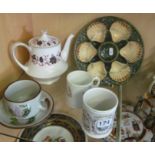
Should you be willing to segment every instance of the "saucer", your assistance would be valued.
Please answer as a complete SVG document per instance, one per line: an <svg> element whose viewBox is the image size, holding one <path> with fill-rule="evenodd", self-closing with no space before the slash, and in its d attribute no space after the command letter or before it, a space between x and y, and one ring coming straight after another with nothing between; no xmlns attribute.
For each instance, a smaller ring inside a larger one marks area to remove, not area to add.
<svg viewBox="0 0 155 155"><path fill-rule="evenodd" d="M61 140L65 142L73 142L74 140L74 138L69 130L63 127L54 125L55 126L49 126L42 129L34 136L33 141L40 142L52 142L61 141Z"/></svg>
<svg viewBox="0 0 155 155"><path fill-rule="evenodd" d="M154 142L155 140L153 138L153 134L151 130L145 129L144 130L140 138L138 139L137 139L134 137L130 137L126 139L123 140L123 142ZM115 142L116 140L117 139L113 136L111 135L103 140L105 141L103 142Z"/></svg>
<svg viewBox="0 0 155 155"><path fill-rule="evenodd" d="M122 112L122 116L121 131L121 140L124 141L139 141L139 140L141 137L144 131L144 126L142 121L138 116L131 112ZM106 138L106 140L111 141L115 141L116 139L116 129L117 123L116 125L116 121L115 119L112 132L109 137Z"/></svg>
<svg viewBox="0 0 155 155"><path fill-rule="evenodd" d="M24 124L22 124L18 122L16 121L18 120L12 120L12 118L13 116L6 110L2 100L0 100L0 123L5 126L11 128L24 128L31 127L37 125L42 122L49 117L53 109L54 105L54 101L52 97L53 96L50 96L47 92L43 91L41 92L43 92L43 96L48 99L45 100L46 108L47 106L46 110L42 111L40 111L37 115L32 118L31 119L28 123Z"/></svg>
<svg viewBox="0 0 155 155"><path fill-rule="evenodd" d="M144 133L140 140L138 141L143 142L153 142L154 141L153 136L153 132L151 130L147 129L146 130L145 128Z"/></svg>
<svg viewBox="0 0 155 155"><path fill-rule="evenodd" d="M122 141L131 142L135 141L140 142L149 142L154 141L153 136L154 138L153 131L146 128L143 123L143 119L137 115L138 114L134 112L135 108L131 103L124 101L122 107L122 112L123 110L122 117L123 115L122 123L123 121L122 134L122 138L121 136ZM115 120L112 133L106 138L102 140L104 141L113 142L117 141L116 140L116 120ZM137 121L137 125L136 126L140 129L138 134L134 134L132 124L128 123L126 123L124 122L129 122L133 121L134 119L136 123ZM125 135L126 131L124 133L124 130L127 130L127 132L130 132L130 135ZM128 119L128 121L125 119L124 118L125 114L126 115L130 116L126 119ZM124 125L124 123L127 124L127 125ZM130 126L127 126L128 124Z"/></svg>
<svg viewBox="0 0 155 155"><path fill-rule="evenodd" d="M37 126L31 128L27 128L23 130L20 134L20 137L25 138L27 138L33 141L37 141L44 142L42 141L51 142L82 142L86 141L86 136L80 125L76 120L71 117L64 114L52 114L48 119L47 121ZM22 140L19 141L22 142Z"/></svg>

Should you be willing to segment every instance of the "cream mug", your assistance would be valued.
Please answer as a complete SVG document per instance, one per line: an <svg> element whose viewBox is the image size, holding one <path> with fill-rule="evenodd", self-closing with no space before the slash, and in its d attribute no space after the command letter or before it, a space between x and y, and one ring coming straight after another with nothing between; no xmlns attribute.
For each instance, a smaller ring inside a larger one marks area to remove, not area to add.
<svg viewBox="0 0 155 155"><path fill-rule="evenodd" d="M111 91L107 89L103 88L93 88L87 91L86 91L83 97L83 113L82 120L83 128L86 134L91 137L96 138L104 138L108 136L111 132L113 127L113 123L118 103L118 97Z"/></svg>
<svg viewBox="0 0 155 155"><path fill-rule="evenodd" d="M80 70L75 70L77 71L70 72L67 76L67 99L70 106L74 108L81 108L83 103L83 94L84 94L86 90L90 89L90 88L99 86L100 82L100 79L97 77L92 77L88 72Z"/></svg>
<svg viewBox="0 0 155 155"><path fill-rule="evenodd" d="M20 80L12 83L6 88L4 92L3 99L5 106L11 113L13 115L18 118L30 118L34 116L41 110L46 110L46 107L44 107L44 99L42 95L41 86L36 82L32 80Z"/></svg>

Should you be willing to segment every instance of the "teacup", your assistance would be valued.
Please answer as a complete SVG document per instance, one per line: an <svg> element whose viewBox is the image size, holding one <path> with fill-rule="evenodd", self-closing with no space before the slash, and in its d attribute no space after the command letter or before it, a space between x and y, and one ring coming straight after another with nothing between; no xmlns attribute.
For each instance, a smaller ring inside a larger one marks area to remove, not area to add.
<svg viewBox="0 0 155 155"><path fill-rule="evenodd" d="M108 136L111 132L113 127L113 123L117 106L118 104L118 99L114 92L104 88L93 88L87 91L86 91L83 97L83 111L82 122L85 133L91 137L96 138L104 138Z"/></svg>
<svg viewBox="0 0 155 155"><path fill-rule="evenodd" d="M6 88L4 92L3 99L5 106L11 114L15 117L19 119L25 119L32 118L41 110L46 110L46 108L44 105L44 100L45 100L42 96L41 86L36 82L32 80L20 80L12 83Z"/></svg>
<svg viewBox="0 0 155 155"><path fill-rule="evenodd" d="M99 86L100 82L100 79L97 77L92 77L88 72L80 70L75 70L77 71L70 72L67 76L67 97L69 105L74 108L81 108L83 103L83 94L84 94L86 90L90 89L90 88Z"/></svg>

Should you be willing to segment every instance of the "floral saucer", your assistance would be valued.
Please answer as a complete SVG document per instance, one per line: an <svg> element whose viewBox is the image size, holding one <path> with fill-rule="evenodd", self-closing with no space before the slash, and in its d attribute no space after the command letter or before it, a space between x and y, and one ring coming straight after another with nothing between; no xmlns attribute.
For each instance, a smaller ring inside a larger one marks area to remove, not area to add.
<svg viewBox="0 0 155 155"><path fill-rule="evenodd" d="M31 128L24 129L20 135L20 137L29 139L33 141L48 142L82 142L86 141L86 136L80 125L76 120L69 116L62 114L52 114L47 121L42 124L39 125ZM22 140L19 141L22 142Z"/></svg>
<svg viewBox="0 0 155 155"><path fill-rule="evenodd" d="M40 111L37 115L32 118L30 118L30 120L26 123L24 124L17 121L19 120L13 119L13 117L6 109L2 100L0 100L0 123L5 126L11 128L24 128L31 127L37 125L42 122L49 117L54 107L54 101L52 97L53 96L50 96L47 92L43 91L43 95L46 99L45 100L45 106L47 107L46 110L42 111Z"/></svg>
<svg viewBox="0 0 155 155"><path fill-rule="evenodd" d="M141 118L134 113L134 107L131 105L123 104L123 106L122 108L124 112L122 112L122 120L121 137L122 141L131 142L136 141L150 142L152 141L153 135L152 131L148 129L146 129ZM103 140L105 141L109 141L113 142L116 141L116 120L115 120L112 132L108 137Z"/></svg>
<svg viewBox="0 0 155 155"><path fill-rule="evenodd" d="M132 138L137 139L140 137L144 129L144 127L141 119L133 113L129 112L122 112L122 129L121 127L122 140L124 141ZM112 132L114 132L111 134L116 135L116 128L114 128ZM114 126L116 126L115 124Z"/></svg>

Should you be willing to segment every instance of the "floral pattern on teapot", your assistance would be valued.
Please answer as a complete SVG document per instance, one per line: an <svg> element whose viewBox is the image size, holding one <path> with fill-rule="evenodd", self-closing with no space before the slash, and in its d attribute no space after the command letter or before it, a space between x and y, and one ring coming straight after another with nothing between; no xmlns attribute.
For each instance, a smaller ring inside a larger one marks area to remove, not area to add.
<svg viewBox="0 0 155 155"><path fill-rule="evenodd" d="M53 64L56 64L60 59L56 57L53 55L46 55L40 56L40 57L34 54L31 56L32 60L33 65L34 64L38 64L40 66L44 66L48 65L49 66Z"/></svg>
<svg viewBox="0 0 155 155"><path fill-rule="evenodd" d="M56 45L58 45L59 42L57 38L52 36L50 36L46 33L48 32L44 32L40 38L34 38L30 40L30 44L34 46L35 47L43 47L44 48L48 47L52 47Z"/></svg>

